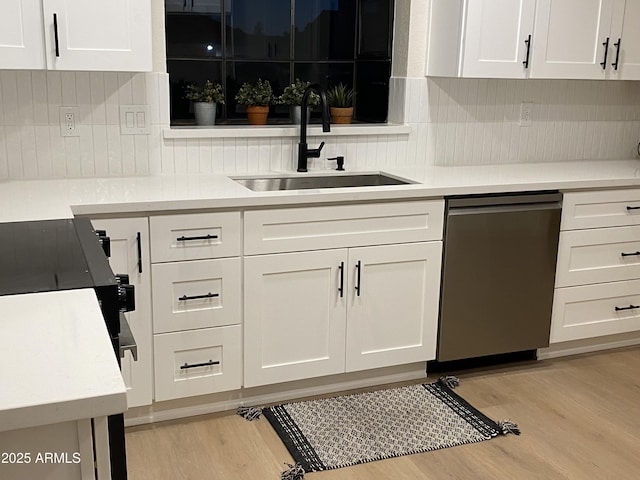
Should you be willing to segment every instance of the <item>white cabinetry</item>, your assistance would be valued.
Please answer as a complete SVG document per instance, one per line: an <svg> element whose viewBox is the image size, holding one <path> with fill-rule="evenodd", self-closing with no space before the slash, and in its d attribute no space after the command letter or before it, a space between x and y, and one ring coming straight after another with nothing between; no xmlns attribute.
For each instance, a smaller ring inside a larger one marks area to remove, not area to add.
<svg viewBox="0 0 640 480"><path fill-rule="evenodd" d="M637 27L640 16L640 0L432 0L429 19L426 75L445 76L504 78L627 79L640 79L640 31Z"/></svg>
<svg viewBox="0 0 640 480"><path fill-rule="evenodd" d="M612 32L614 15L621 18L624 10L624 0L537 0L535 30L535 40L532 55L532 77L551 78L605 79L611 70L610 64L615 56L615 48L613 44L620 36L619 28Z"/></svg>
<svg viewBox="0 0 640 480"><path fill-rule="evenodd" d="M44 40L41 0L3 0L0 6L0 68L5 69L11 68L16 69L45 69Z"/></svg>
<svg viewBox="0 0 640 480"><path fill-rule="evenodd" d="M151 71L151 13L149 0L114 0L107 2L99 0L29 0L25 1L7 0L0 8L0 68L72 70Z"/></svg>
<svg viewBox="0 0 640 480"><path fill-rule="evenodd" d="M130 283L135 286L136 309L125 314L137 344L137 361L133 359L129 351L125 352L125 356L121 361L121 368L127 391L127 402L129 407L148 405L152 403L153 360L152 343L151 296L149 242L149 234L148 221L146 217L138 218L104 219L92 219L93 228L106 230L111 240L111 256L109 260L112 270L117 274L128 274Z"/></svg>
<svg viewBox="0 0 640 480"><path fill-rule="evenodd" d="M563 219L560 236L550 342L555 343L640 330L640 189L568 193L564 195Z"/></svg>
<svg viewBox="0 0 640 480"><path fill-rule="evenodd" d="M161 401L240 388L242 383L241 322L241 270L240 251L241 225L239 212L212 213L156 216L150 217L153 289L155 400Z"/></svg>
<svg viewBox="0 0 640 480"><path fill-rule="evenodd" d="M245 212L245 254L258 252L264 255L245 256L244 277L244 347L245 363L244 386L248 387L367 369L429 360L435 357L443 209L443 201L395 203L255 211ZM316 250L288 253L270 253L305 249L305 245Z"/></svg>
<svg viewBox="0 0 640 480"><path fill-rule="evenodd" d="M427 75L440 76L523 78L527 78L531 49L535 7L535 0L432 0L431 5L428 46Z"/></svg>

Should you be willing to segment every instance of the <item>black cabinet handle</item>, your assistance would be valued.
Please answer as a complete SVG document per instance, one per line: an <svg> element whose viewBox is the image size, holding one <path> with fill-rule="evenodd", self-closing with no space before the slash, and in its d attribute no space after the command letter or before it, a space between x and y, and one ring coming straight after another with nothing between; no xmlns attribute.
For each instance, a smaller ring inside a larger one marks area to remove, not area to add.
<svg viewBox="0 0 640 480"><path fill-rule="evenodd" d="M617 39L619 40L613 45L616 47L616 56L615 60L612 64L612 66L617 72L619 64L619 59L621 43L621 38Z"/></svg>
<svg viewBox="0 0 640 480"><path fill-rule="evenodd" d="M640 251L637 251L632 253L628 253L622 252L621 255L622 257L633 256L640 256Z"/></svg>
<svg viewBox="0 0 640 480"><path fill-rule="evenodd" d="M184 301L200 299L211 298L219 297L219 293L213 293L209 292L209 293L202 295L190 296L184 295L178 298L179 301Z"/></svg>
<svg viewBox="0 0 640 480"><path fill-rule="evenodd" d="M361 261L356 262L356 282L355 289L357 293L357 296L360 296L361 292Z"/></svg>
<svg viewBox="0 0 640 480"><path fill-rule="evenodd" d="M344 295L344 262L341 262L338 268L340 272L340 285L338 289L341 299Z"/></svg>
<svg viewBox="0 0 640 480"><path fill-rule="evenodd" d="M219 237L216 235L207 235L203 236L199 236L189 237L182 236L177 238L176 240L179 241L184 241L203 240L216 239Z"/></svg>
<svg viewBox="0 0 640 480"><path fill-rule="evenodd" d="M526 45L526 54L525 59L523 62L524 67L526 70L529 66L530 51L531 41L531 35L528 35L528 38L524 41Z"/></svg>
<svg viewBox="0 0 640 480"><path fill-rule="evenodd" d="M53 12L54 39L55 45L55 55L56 57L60 57L59 46L58 25L57 18L57 14Z"/></svg>
<svg viewBox="0 0 640 480"><path fill-rule="evenodd" d="M604 57L603 62L600 63L601 67L602 65L603 70L606 69L606 65L608 53L609 43L610 39L611 38L607 37L605 43L604 41L602 45L605 47L604 53Z"/></svg>
<svg viewBox="0 0 640 480"><path fill-rule="evenodd" d="M141 236L141 232L137 232L136 236L137 248L137 253L138 261L137 259L138 272L141 273L143 272L142 263L142 253Z"/></svg>
<svg viewBox="0 0 640 480"><path fill-rule="evenodd" d="M640 306L636 306L631 304L627 307L621 307L615 306L615 311L620 311L637 309L640 308Z"/></svg>
<svg viewBox="0 0 640 480"><path fill-rule="evenodd" d="M210 360L207 362L194 364L190 364L186 363L185 364L180 366L180 369L186 369L199 367L206 366L219 365L221 361L214 361Z"/></svg>
<svg viewBox="0 0 640 480"><path fill-rule="evenodd" d="M627 211L635 210L639 210L640 208L640 206L626 206Z"/></svg>

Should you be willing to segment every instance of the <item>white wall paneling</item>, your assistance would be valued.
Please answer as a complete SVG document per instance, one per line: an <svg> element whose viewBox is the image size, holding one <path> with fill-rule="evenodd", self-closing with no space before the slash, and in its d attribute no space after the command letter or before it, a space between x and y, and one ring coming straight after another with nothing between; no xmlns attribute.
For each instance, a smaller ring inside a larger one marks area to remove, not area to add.
<svg viewBox="0 0 640 480"><path fill-rule="evenodd" d="M336 166L326 158L344 154L347 168L380 169L392 166L494 164L593 159L636 159L636 147L640 137L640 83L628 81L464 79L451 78L393 77L391 81L389 121L410 125L410 133L370 135L308 137L311 145L326 141L322 158L309 160L311 170L329 170ZM243 173L259 171L295 171L296 137L214 138L164 138L162 131L169 127L169 89L167 73L0 71L0 179L114 176L185 173ZM151 133L147 135L121 135L119 105L149 105ZM59 106L78 106L80 114L78 125L79 137L61 137ZM532 126L519 127L520 104L524 102L533 103Z"/></svg>

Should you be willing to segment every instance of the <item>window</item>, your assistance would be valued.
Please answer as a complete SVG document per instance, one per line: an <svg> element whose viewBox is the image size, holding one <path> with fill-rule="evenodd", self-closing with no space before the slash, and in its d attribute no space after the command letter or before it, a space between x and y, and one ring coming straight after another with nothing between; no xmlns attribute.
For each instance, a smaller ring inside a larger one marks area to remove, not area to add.
<svg viewBox="0 0 640 480"><path fill-rule="evenodd" d="M356 88L355 119L364 122L386 122L391 59L393 0L165 0L167 68L170 76L172 124L193 124L190 102L184 98L185 85L192 83L203 84L206 79L223 84L227 104L218 110L218 122L241 123L245 121L244 109L233 100L243 82L254 82L259 78L269 80L277 96L297 78L318 83L326 88L341 83ZM289 109L284 106L271 107L270 122L285 123L289 121ZM313 113L312 118L319 117L319 111Z"/></svg>

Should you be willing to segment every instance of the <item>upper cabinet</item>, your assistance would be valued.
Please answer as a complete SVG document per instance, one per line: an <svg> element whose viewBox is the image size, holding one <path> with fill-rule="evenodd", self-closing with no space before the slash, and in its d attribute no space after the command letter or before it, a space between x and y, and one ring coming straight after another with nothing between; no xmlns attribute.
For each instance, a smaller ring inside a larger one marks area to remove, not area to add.
<svg viewBox="0 0 640 480"><path fill-rule="evenodd" d="M615 58L617 47L613 45L620 36L620 32L611 32L615 6L617 16L624 14L624 0L538 0L535 27L535 39L532 55L532 77L545 78L606 79L614 69L611 65Z"/></svg>
<svg viewBox="0 0 640 480"><path fill-rule="evenodd" d="M623 79L640 79L640 29L636 28L640 20L640 0L432 0L429 24L426 74L432 76L445 76L501 78Z"/></svg>
<svg viewBox="0 0 640 480"><path fill-rule="evenodd" d="M27 69L45 69L44 44L44 37L42 21L42 13L41 0L3 0L0 6L0 68Z"/></svg>
<svg viewBox="0 0 640 480"><path fill-rule="evenodd" d="M0 7L0 69L92 70L109 71L151 71L151 13L149 0L111 0L107 2L100 0L5 0Z"/></svg>
<svg viewBox="0 0 640 480"><path fill-rule="evenodd" d="M535 0L432 0L428 36L427 75L440 76L523 78L528 77L528 71L534 22Z"/></svg>

